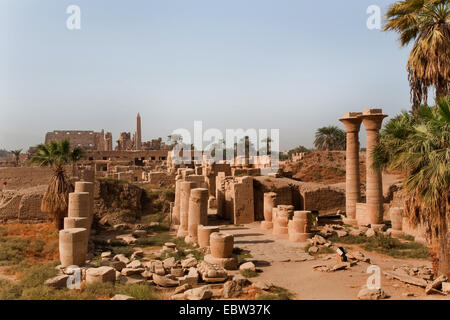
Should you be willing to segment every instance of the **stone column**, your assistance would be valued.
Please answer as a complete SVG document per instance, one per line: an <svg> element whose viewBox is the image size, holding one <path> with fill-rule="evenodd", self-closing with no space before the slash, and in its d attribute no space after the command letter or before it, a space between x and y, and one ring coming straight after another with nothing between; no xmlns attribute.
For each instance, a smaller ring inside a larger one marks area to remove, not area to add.
<svg viewBox="0 0 450 320"><path fill-rule="evenodd" d="M365 109L361 117L367 133L366 152L366 206L369 219L372 228L378 231L382 229L383 215L383 204L382 181L382 177L381 170L373 168L373 160L372 153L378 142L379 136L379 131L382 125L382 121L387 115L382 114L382 109Z"/></svg>
<svg viewBox="0 0 450 320"><path fill-rule="evenodd" d="M87 231L88 227L89 219L84 217L65 217L64 220L64 229L79 228L85 228Z"/></svg>
<svg viewBox="0 0 450 320"><path fill-rule="evenodd" d="M278 205L277 208L275 221L274 219L273 224L273 234L276 235L281 235L288 234L288 225L289 219L294 213L294 206L290 205Z"/></svg>
<svg viewBox="0 0 450 320"><path fill-rule="evenodd" d="M196 188L191 190L190 195L189 201L188 220L188 235L185 240L188 243L198 243L198 225L208 225L208 199L209 193L208 189L204 188Z"/></svg>
<svg viewBox="0 0 450 320"><path fill-rule="evenodd" d="M75 192L88 192L89 194L89 198L90 206L88 228L88 235L90 235L90 231L92 226L94 214L94 198L95 184L92 182L76 182L75 185Z"/></svg>
<svg viewBox="0 0 450 320"><path fill-rule="evenodd" d="M216 177L216 193L217 209L217 213L218 217L222 218L226 216L225 210L226 212L225 203L225 173L220 171Z"/></svg>
<svg viewBox="0 0 450 320"><path fill-rule="evenodd" d="M204 261L209 263L216 264L228 270L233 270L237 269L237 258L233 254L234 240L234 236L230 234L222 233L218 232L214 232L210 234L210 248L211 254L204 255Z"/></svg>
<svg viewBox="0 0 450 320"><path fill-rule="evenodd" d="M346 135L346 218L344 219L344 223L352 225L357 225L356 214L356 203L360 201L361 197L360 188L359 152L360 148L359 137L359 132L362 119L359 117L363 114L359 112L351 112L344 115L340 120L345 125Z"/></svg>
<svg viewBox="0 0 450 320"><path fill-rule="evenodd" d="M220 233L213 233L210 235L210 239L211 255L216 258L230 258L232 255L232 253L234 245L234 239L233 235L229 234L222 233L218 232Z"/></svg>
<svg viewBox="0 0 450 320"><path fill-rule="evenodd" d="M179 225L180 223L180 197L181 193L180 186L181 182L183 181L181 175L177 175L175 179L175 200L173 209L172 220L172 224L175 225Z"/></svg>
<svg viewBox="0 0 450 320"><path fill-rule="evenodd" d="M180 198L180 227L178 228L177 237L186 237L188 234L188 219L189 205L189 201L191 189L193 189L197 186L195 182L183 181L180 185L180 193L181 191Z"/></svg>
<svg viewBox="0 0 450 320"><path fill-rule="evenodd" d="M403 218L403 208L396 207L392 207L389 211L390 218L392 227L388 232L394 237L400 237L404 235L403 230L402 232Z"/></svg>
<svg viewBox="0 0 450 320"><path fill-rule="evenodd" d="M213 226L208 226L198 225L197 238L198 236L198 243L200 248L209 247L210 245L210 235L215 232L219 232L219 227Z"/></svg>
<svg viewBox="0 0 450 320"><path fill-rule="evenodd" d="M311 229L312 221L312 215L311 211L295 211L293 219L289 221L289 240L295 242L305 242L307 239L312 237Z"/></svg>
<svg viewBox="0 0 450 320"><path fill-rule="evenodd" d="M79 266L83 266L85 263L87 251L87 247L86 243L87 239L87 230L84 228L72 228L70 229L64 229L59 232L59 247L60 259L62 267L67 267L73 265Z"/></svg>
<svg viewBox="0 0 450 320"><path fill-rule="evenodd" d="M265 220L261 222L261 228L264 230L271 230L273 227L272 214L273 216L273 209L276 205L276 200L277 194L274 192L267 192L269 193L264 193L264 204L263 208L264 212L264 218Z"/></svg>
<svg viewBox="0 0 450 320"><path fill-rule="evenodd" d="M90 216L90 197L88 192L74 192L69 194L68 213L68 217L80 217L89 218Z"/></svg>

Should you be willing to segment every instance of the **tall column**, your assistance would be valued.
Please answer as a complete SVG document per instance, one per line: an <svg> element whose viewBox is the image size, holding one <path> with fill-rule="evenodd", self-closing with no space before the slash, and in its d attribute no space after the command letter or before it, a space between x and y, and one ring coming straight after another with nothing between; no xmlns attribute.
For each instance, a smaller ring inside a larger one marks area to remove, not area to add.
<svg viewBox="0 0 450 320"><path fill-rule="evenodd" d="M75 189L78 192L69 193L68 206L68 217L64 219L64 229L69 229L69 227L76 228L82 227L86 229L86 233L84 233L86 237L85 241L86 251L87 253L92 221L92 212L90 194L89 192L79 192L80 186L91 185L93 186L93 183L85 182L76 182Z"/></svg>
<svg viewBox="0 0 450 320"><path fill-rule="evenodd" d="M141 150L141 118L139 112L137 115L136 136L135 137L136 140L135 142L136 144L136 150Z"/></svg>
<svg viewBox="0 0 450 320"><path fill-rule="evenodd" d="M172 219L172 224L175 225L180 225L180 199L181 193L180 186L181 182L183 182L181 175L177 175L175 179L175 199L173 208Z"/></svg>
<svg viewBox="0 0 450 320"><path fill-rule="evenodd" d="M356 214L356 203L360 201L361 196L360 189L359 153L360 146L359 141L359 132L362 119L359 117L363 114L359 112L351 112L346 114L339 120L344 124L346 132L346 218L344 219L344 223L352 225L357 225Z"/></svg>
<svg viewBox="0 0 450 320"><path fill-rule="evenodd" d="M89 218L90 216L90 200L89 193L87 192L72 192L74 193L69 193L68 210L68 217L82 217Z"/></svg>
<svg viewBox="0 0 450 320"><path fill-rule="evenodd" d="M93 182L85 182L81 181L75 183L75 193L79 193L78 192L82 193L86 192L89 193L89 214L88 218L89 218L87 231L88 229L88 234L90 237L90 232L92 225L94 214L94 198L95 186Z"/></svg>
<svg viewBox="0 0 450 320"><path fill-rule="evenodd" d="M191 190L190 195L189 201L188 222L188 235L185 240L188 243L198 243L198 225L207 225L208 221L208 197L209 193L208 189L204 188L196 188Z"/></svg>
<svg viewBox="0 0 450 320"><path fill-rule="evenodd" d="M216 192L217 212L217 216L223 219L226 215L225 193L225 173L220 171L216 177Z"/></svg>
<svg viewBox="0 0 450 320"><path fill-rule="evenodd" d="M382 228L383 216L383 204L382 181L382 177L381 170L373 168L373 160L372 153L378 142L379 136L379 131L381 128L383 119L388 116L383 114L381 109L364 109L361 117L367 133L366 144L366 206L370 224L372 228L378 230Z"/></svg>
<svg viewBox="0 0 450 320"><path fill-rule="evenodd" d="M180 225L177 233L177 237L184 237L188 235L188 221L189 201L191 189L193 189L197 186L195 182L183 181L180 185Z"/></svg>

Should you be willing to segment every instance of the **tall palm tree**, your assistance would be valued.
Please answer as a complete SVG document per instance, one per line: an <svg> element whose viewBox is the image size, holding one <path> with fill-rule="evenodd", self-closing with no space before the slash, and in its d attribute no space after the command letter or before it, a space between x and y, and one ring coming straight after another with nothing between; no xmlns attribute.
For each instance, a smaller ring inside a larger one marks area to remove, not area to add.
<svg viewBox="0 0 450 320"><path fill-rule="evenodd" d="M31 158L31 162L42 167L53 167L54 173L44 194L41 204L41 210L48 213L52 218L54 220L55 226L59 230L63 228L63 220L67 213L68 205L68 194L73 191L73 187L68 178L65 171L65 165L77 162L84 156L83 150L79 148L75 148L71 150L69 141L67 139L59 142L53 141L46 144L41 144L37 146L38 152Z"/></svg>
<svg viewBox="0 0 450 320"><path fill-rule="evenodd" d="M14 155L15 161L15 165L17 166L19 165L20 155L22 151L22 149L17 149L19 150L11 150L10 152Z"/></svg>
<svg viewBox="0 0 450 320"><path fill-rule="evenodd" d="M400 35L400 42L402 46L406 46L412 42L414 43L407 64L407 68L411 92L411 102L415 111L422 103L427 104L428 91L429 87L434 86L436 90L436 98L444 98L450 91L450 15L449 0L406 0L399 1L391 5L386 15L386 24L383 31L397 31Z"/></svg>
<svg viewBox="0 0 450 320"><path fill-rule="evenodd" d="M315 139L314 143L315 147L319 150L345 150L346 146L346 135L345 131L341 129L336 126L330 126L323 127L318 129L315 134Z"/></svg>
<svg viewBox="0 0 450 320"><path fill-rule="evenodd" d="M406 176L404 180L404 188L407 194L405 205L405 212L411 223L424 225L427 230L427 236L431 245L432 256L435 257L434 268L441 274L450 275L450 205L449 201L450 179L450 97L438 101L435 108L420 106L415 114L404 112L391 120L386 124L380 135L380 142L375 149L373 154L376 166L402 170Z"/></svg>

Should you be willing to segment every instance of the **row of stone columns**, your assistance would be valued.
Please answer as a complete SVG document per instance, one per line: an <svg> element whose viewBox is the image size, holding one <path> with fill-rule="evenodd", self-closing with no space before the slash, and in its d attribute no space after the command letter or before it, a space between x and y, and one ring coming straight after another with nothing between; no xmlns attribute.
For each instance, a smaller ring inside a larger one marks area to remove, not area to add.
<svg viewBox="0 0 450 320"><path fill-rule="evenodd" d="M366 152L366 198L365 213L368 221L373 229L381 229L383 220L383 205L382 182L381 171L373 167L373 160L372 153L378 142L382 121L387 116L383 114L381 109L367 109L362 112L353 112L345 114L340 120L345 125L347 143L346 150L346 219L343 221L348 224L355 225L362 224L362 221L358 221L356 214L357 203L361 202L360 183L359 160L359 152L360 148L359 139L359 132L361 123L363 123L367 133Z"/></svg>
<svg viewBox="0 0 450 320"><path fill-rule="evenodd" d="M198 232L199 226L206 226L208 223L208 209L209 191L205 187L204 175L196 175L194 169L180 168L176 177L175 190L175 200L172 211L172 225L177 228L177 237L185 237L185 241L189 243L198 243Z"/></svg>
<svg viewBox="0 0 450 320"><path fill-rule="evenodd" d="M312 215L310 211L294 211L294 206L290 205L282 205L277 203L277 194L273 192L264 193L264 221L261 222L261 228L264 230L271 231L275 235L288 235L289 240L295 242L303 242L312 236L311 232L312 219Z"/></svg>
<svg viewBox="0 0 450 320"><path fill-rule="evenodd" d="M69 194L68 211L68 216L64 220L64 229L59 232L59 247L60 259L62 267L67 267L73 265L80 266L84 265L88 249L88 243L93 219L94 197L94 183L90 182L75 182L75 192Z"/></svg>

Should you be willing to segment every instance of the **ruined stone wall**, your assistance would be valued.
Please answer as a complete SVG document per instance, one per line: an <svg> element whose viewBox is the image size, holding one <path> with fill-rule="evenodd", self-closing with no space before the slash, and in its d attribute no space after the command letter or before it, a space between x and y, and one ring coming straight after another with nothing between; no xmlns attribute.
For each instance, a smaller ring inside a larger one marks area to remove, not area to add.
<svg viewBox="0 0 450 320"><path fill-rule="evenodd" d="M175 177L172 173L172 175L165 172L150 172L146 173L147 177L147 181L148 183L162 186L172 184L175 182Z"/></svg>
<svg viewBox="0 0 450 320"><path fill-rule="evenodd" d="M286 183L276 182L275 184L276 179L271 178L267 177L255 177L254 182L254 202L255 220L260 221L264 220L264 193L271 192L275 192L277 195L276 201L276 205L294 205L295 208L299 210L302 209L302 199L299 198L300 194L297 189Z"/></svg>
<svg viewBox="0 0 450 320"><path fill-rule="evenodd" d="M84 130L56 130L51 132L47 132L45 138L45 142L46 144L51 141L61 141L67 139L69 139L71 147L78 147L82 148L86 150L112 150L112 134L109 132L105 134L103 129L101 132L88 131Z"/></svg>
<svg viewBox="0 0 450 320"><path fill-rule="evenodd" d="M345 211L345 190L341 190L337 188L328 186L314 186L310 184L299 184L299 190L302 195L304 202L303 210L314 211L318 210L320 215L327 215L336 214L337 210Z"/></svg>
<svg viewBox="0 0 450 320"><path fill-rule="evenodd" d="M48 168L34 167L2 167L0 170L0 181L2 184L5 180L7 183L6 189L14 189L14 190L27 188L35 186L43 185L47 185L53 173L52 169ZM68 170L71 170L70 166L65 168ZM68 174L72 171L66 171Z"/></svg>
<svg viewBox="0 0 450 320"><path fill-rule="evenodd" d="M254 212L253 185L253 181L252 177L244 177L236 179L232 186L234 199L233 204L233 220L234 224L241 224L250 223L255 221L254 216Z"/></svg>
<svg viewBox="0 0 450 320"><path fill-rule="evenodd" d="M86 151L86 161L99 160L127 161L133 161L133 162L137 159L142 161L146 160L153 161L162 161L167 160L168 150L144 150L140 151Z"/></svg>
<svg viewBox="0 0 450 320"><path fill-rule="evenodd" d="M273 178L266 176L254 177L254 194L255 220L264 220L263 210L264 192L273 192L277 193L277 204L289 205L293 205L296 210L319 211L320 215L336 214L337 210L345 211L345 190L338 187L315 183L310 183L302 182L286 178Z"/></svg>
<svg viewBox="0 0 450 320"><path fill-rule="evenodd" d="M142 213L142 196L143 190L135 185L120 181L102 180L97 180L95 192L95 219L99 221L103 219L108 221L109 224L124 223L134 223L138 217L140 217Z"/></svg>
<svg viewBox="0 0 450 320"><path fill-rule="evenodd" d="M42 222L50 220L48 214L41 211L40 207L42 199L46 186L39 186L25 189L18 191L10 191L0 192L0 222L4 223L7 222L19 222L23 223Z"/></svg>

